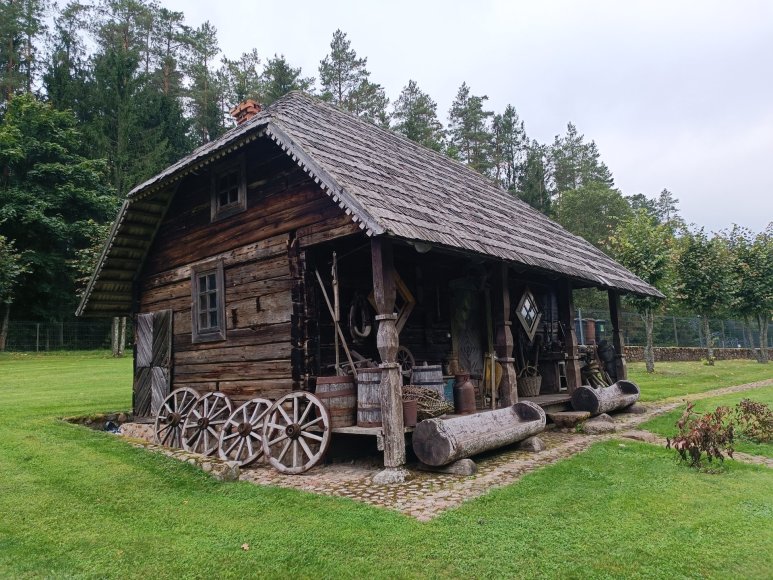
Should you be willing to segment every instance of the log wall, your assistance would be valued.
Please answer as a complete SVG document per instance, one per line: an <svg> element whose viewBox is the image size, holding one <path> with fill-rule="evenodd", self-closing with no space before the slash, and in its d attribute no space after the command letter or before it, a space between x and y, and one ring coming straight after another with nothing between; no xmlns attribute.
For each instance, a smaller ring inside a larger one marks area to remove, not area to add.
<svg viewBox="0 0 773 580"><path fill-rule="evenodd" d="M300 276L306 247L319 242L359 232L359 228L295 164L267 140L259 140L246 148L247 208L245 212L211 223L210 218L210 171L183 180L158 231L137 284L139 313L170 309L174 312L172 388L192 387L200 391L221 391L238 400L259 396L274 399L292 390L302 387L310 357L301 352L308 342L303 334L305 327L304 288ZM191 266L199 261L220 258L224 266L226 340L193 344L191 331Z"/></svg>

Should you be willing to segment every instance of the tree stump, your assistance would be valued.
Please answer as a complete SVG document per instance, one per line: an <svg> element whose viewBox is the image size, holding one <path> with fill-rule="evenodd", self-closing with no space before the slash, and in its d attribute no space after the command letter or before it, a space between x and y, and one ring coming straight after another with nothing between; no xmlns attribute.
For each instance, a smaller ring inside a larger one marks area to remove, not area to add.
<svg viewBox="0 0 773 580"><path fill-rule="evenodd" d="M532 402L519 402L507 408L448 419L432 419L421 421L417 426L413 434L413 449L418 459L427 465L434 466L446 465L460 459L466 458L522 440L541 432L545 429L546 417L542 408Z"/></svg>

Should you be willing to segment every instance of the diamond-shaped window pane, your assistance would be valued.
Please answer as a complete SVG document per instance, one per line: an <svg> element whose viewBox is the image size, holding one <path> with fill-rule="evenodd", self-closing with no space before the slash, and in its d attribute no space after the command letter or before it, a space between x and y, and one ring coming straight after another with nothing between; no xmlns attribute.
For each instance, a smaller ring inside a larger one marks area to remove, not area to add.
<svg viewBox="0 0 773 580"><path fill-rule="evenodd" d="M537 329L541 317L541 313L534 297L530 290L526 288L516 311L517 315L529 339L532 340Z"/></svg>

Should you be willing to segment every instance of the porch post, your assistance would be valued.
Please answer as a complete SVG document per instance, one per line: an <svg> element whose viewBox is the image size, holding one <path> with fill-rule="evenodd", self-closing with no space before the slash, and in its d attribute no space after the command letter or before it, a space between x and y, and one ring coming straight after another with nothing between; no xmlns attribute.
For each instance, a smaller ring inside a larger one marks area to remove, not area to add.
<svg viewBox="0 0 773 580"><path fill-rule="evenodd" d="M373 283L378 325L377 336L377 346L381 360L380 368L382 368L381 401L384 441L384 464L386 468L397 468L405 464L406 458L402 403L402 378L399 366L396 361L396 356L399 345L399 337L396 325L395 303L396 297L392 245L391 240L375 237L371 241Z"/></svg>
<svg viewBox="0 0 773 580"><path fill-rule="evenodd" d="M560 280L558 283L557 299L559 312L559 319L564 331L567 385L570 393L582 385L582 380L579 361L578 348L577 340L574 325L574 309L573 302L572 285L569 280Z"/></svg>
<svg viewBox="0 0 773 580"><path fill-rule="evenodd" d="M510 311L509 274L508 264L502 263L494 265L494 283L492 293L492 304L494 312L495 336L495 342L494 347L503 371L501 382L499 387L500 407L508 407L518 402L515 363L513 356L514 340L511 328Z"/></svg>
<svg viewBox="0 0 773 580"><path fill-rule="evenodd" d="M625 359L624 342L620 312L620 293L614 290L608 290L610 320L612 328L613 345L615 349L615 367L617 380L625 380L628 378L627 371L627 364Z"/></svg>

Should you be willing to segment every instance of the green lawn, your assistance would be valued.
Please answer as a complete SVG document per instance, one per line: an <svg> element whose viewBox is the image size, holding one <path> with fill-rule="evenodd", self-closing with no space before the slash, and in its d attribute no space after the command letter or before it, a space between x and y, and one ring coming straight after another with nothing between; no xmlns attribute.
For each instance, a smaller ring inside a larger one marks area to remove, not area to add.
<svg viewBox="0 0 773 580"><path fill-rule="evenodd" d="M764 365L751 360L739 360L737 361L717 361L714 366L705 365L701 362L677 362L673 363L657 362L655 366L655 373L651 374L646 373L644 363L629 363L629 378L641 388L641 401L653 401L673 397L678 397L725 387L773 379L773 363Z"/></svg>
<svg viewBox="0 0 773 580"><path fill-rule="evenodd" d="M765 403L773 408L773 387L763 387L750 392L736 393L699 400L695 404L695 412L702 413L712 411L719 406L726 406L733 407L741 400L746 398ZM653 419L643 424L641 428L649 430L667 437L675 436L677 430L675 424L682 414L686 406L681 406L676 410ZM773 457L773 443L757 443L741 438L736 439L735 449L742 452Z"/></svg>
<svg viewBox="0 0 773 580"><path fill-rule="evenodd" d="M0 578L84 576L113 577L371 577L559 577L563 578L656 577L768 578L773 565L773 470L730 462L728 471L718 476L699 473L679 465L668 450L633 442L612 441L594 446L587 452L524 477L520 482L468 503L428 523L346 500L242 483L221 484L188 465L129 446L116 437L57 421L59 416L127 409L130 396L130 361L90 356L0 356Z"/></svg>

